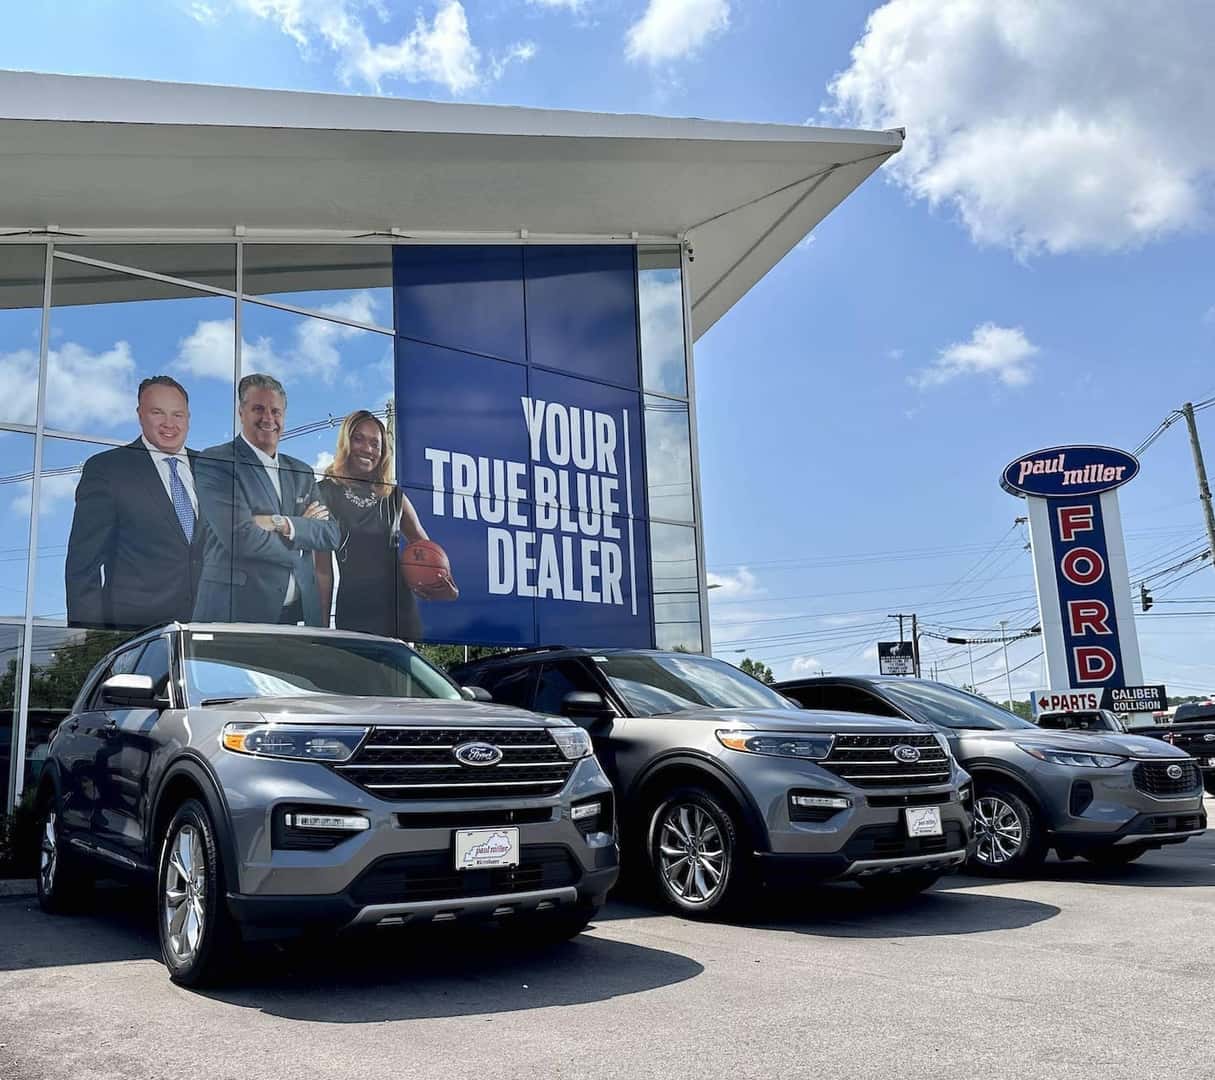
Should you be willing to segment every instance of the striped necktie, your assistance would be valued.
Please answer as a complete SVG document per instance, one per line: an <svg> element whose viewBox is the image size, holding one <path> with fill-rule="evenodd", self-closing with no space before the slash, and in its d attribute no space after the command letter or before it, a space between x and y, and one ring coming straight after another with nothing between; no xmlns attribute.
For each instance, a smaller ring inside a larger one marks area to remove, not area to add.
<svg viewBox="0 0 1215 1080"><path fill-rule="evenodd" d="M194 509L184 484L178 472L179 461L176 457L168 456L167 460L170 471L170 489L172 501L176 514L188 543L192 542L196 519Z"/></svg>

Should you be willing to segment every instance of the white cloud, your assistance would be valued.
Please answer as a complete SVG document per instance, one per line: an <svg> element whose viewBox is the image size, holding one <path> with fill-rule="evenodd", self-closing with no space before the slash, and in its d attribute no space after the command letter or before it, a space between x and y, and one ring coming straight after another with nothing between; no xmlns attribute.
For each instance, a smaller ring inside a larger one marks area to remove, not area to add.
<svg viewBox="0 0 1215 1080"><path fill-rule="evenodd" d="M375 13L379 22L384 20L385 10L373 0L230 0L234 6L273 23L308 55L318 43L339 57L339 75L348 83L360 80L379 93L387 79L402 79L410 83L431 82L444 86L454 94L465 94L490 79L498 79L509 63L530 59L536 48L528 43L513 44L501 58L490 57L488 72L483 68L481 51L472 41L466 12L460 0L437 0L432 19L419 11L411 31L395 42L373 42L360 13L366 8Z"/></svg>
<svg viewBox="0 0 1215 1080"><path fill-rule="evenodd" d="M212 25L218 21L219 16L213 5L200 0L194 0L187 9L189 16L202 25Z"/></svg>
<svg viewBox="0 0 1215 1080"><path fill-rule="evenodd" d="M335 461L334 454L328 451L320 451L317 455L312 465L313 470L318 480L323 476L325 469Z"/></svg>
<svg viewBox="0 0 1215 1080"><path fill-rule="evenodd" d="M1032 381L1034 370L1030 360L1041 351L1027 339L1022 329L997 326L989 322L976 327L969 341L952 344L943 350L931 365L910 378L911 383L922 389L938 386L963 376L990 376L1007 387L1021 387Z"/></svg>
<svg viewBox="0 0 1215 1080"><path fill-rule="evenodd" d="M815 241L815 235L810 233L797 243L796 248L797 250L806 251L810 250Z"/></svg>
<svg viewBox="0 0 1215 1080"><path fill-rule="evenodd" d="M136 391L135 364L129 343L119 340L109 349L98 353L73 341L49 350L46 395L46 414L48 426L65 430L82 431L111 428L133 418ZM0 355L0 413L11 422L34 424L36 419L38 353L31 348Z"/></svg>
<svg viewBox="0 0 1215 1080"><path fill-rule="evenodd" d="M822 669L822 665L818 658L809 655L795 657L791 664L791 671L793 675L816 673Z"/></svg>
<svg viewBox="0 0 1215 1080"><path fill-rule="evenodd" d="M63 503L72 501L80 476L79 470L68 474L48 475L43 477L40 484L39 517L45 517L58 511ZM13 498L11 505L12 512L19 516L28 518L32 508L32 480L20 482L18 492Z"/></svg>
<svg viewBox="0 0 1215 1080"><path fill-rule="evenodd" d="M1215 5L1199 1L1161 7L1132 0L1081 3L1065 0L892 0L871 14L848 67L830 85L835 110L849 121L873 128L908 127L907 143L889 165L889 173L918 198L954 208L976 243L1006 246L1021 254L1127 249L1206 222L1215 146L1202 136L1215 109L1215 81L1210 76L1210 42L1215 39Z"/></svg>
<svg viewBox="0 0 1215 1080"><path fill-rule="evenodd" d="M586 8L588 0L528 0L528 4L549 9L564 9L576 13L583 11Z"/></svg>
<svg viewBox="0 0 1215 1080"><path fill-rule="evenodd" d="M755 574L744 565L731 575L707 571L707 583L710 588L709 599L730 600L746 599L764 593Z"/></svg>
<svg viewBox="0 0 1215 1080"><path fill-rule="evenodd" d="M310 377L332 384L342 365L341 343L366 334L362 329L320 319L301 317L295 325L289 343L280 344L266 335L242 343L242 372L267 372L285 381L289 378ZM198 376L231 380L234 368L233 348L235 327L233 319L200 321L192 332L180 342L174 364L177 370ZM373 292L361 291L334 303L317 308L319 312L362 323L375 324L377 303Z"/></svg>
<svg viewBox="0 0 1215 1080"><path fill-rule="evenodd" d="M729 26L730 0L649 0L646 10L639 20L630 27L626 36L626 55L629 60L655 65L683 59L693 54L712 36L723 32Z"/></svg>

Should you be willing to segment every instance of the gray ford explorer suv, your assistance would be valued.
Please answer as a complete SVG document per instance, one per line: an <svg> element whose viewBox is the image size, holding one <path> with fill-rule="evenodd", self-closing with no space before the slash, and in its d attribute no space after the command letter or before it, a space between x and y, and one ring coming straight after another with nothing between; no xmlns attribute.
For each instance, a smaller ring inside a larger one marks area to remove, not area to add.
<svg viewBox="0 0 1215 1080"><path fill-rule="evenodd" d="M1148 850L1200 835L1206 828L1200 772L1192 756L1156 740L1117 732L1048 732L975 695L936 682L898 677L827 677L780 683L778 688L807 708L914 719L947 736L957 759L975 779L977 843L974 860L978 869L1012 875L1031 873L1040 866L1050 847L1063 859L1078 855L1101 866L1129 864Z"/></svg>
<svg viewBox="0 0 1215 1080"><path fill-rule="evenodd" d="M81 907L93 877L124 871L156 881L159 940L171 978L196 986L218 977L240 941L314 927L336 929L486 916L541 939L573 937L594 915L619 872L612 792L584 731L569 722L475 701L398 640L309 628L172 624L137 636L107 656L87 678L71 713L56 730L37 794L41 842L38 900L48 912Z"/></svg>
<svg viewBox="0 0 1215 1080"><path fill-rule="evenodd" d="M688 915L722 912L746 899L756 879L804 882L850 878L893 897L915 894L964 861L972 838L968 776L956 766L943 738L909 721L845 715L811 715L733 666L706 656L680 653L565 648L506 654L453 669L459 681L488 688L496 701L572 718L590 732L597 754L619 795L622 845L668 906Z"/></svg>

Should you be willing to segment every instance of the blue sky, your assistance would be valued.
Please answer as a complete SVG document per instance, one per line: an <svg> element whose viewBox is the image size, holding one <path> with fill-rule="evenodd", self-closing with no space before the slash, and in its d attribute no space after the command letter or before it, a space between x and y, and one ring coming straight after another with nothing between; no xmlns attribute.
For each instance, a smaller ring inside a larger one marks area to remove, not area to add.
<svg viewBox="0 0 1215 1080"><path fill-rule="evenodd" d="M696 345L706 547L713 578L713 638L721 656L764 658L778 672L873 670L873 641L890 635L889 611L917 611L931 629L983 635L1002 617L1021 628L1034 622L1030 559L1014 517L1024 508L997 485L1005 462L1036 447L1088 441L1134 449L1181 402L1215 395L1215 283L1209 247L1213 152L1200 137L1215 105L1204 49L1215 34L1210 5L1185 1L1167 4L894 0L886 4L776 0L305 0L96 0L26 5L7 13L0 67L65 72L755 121L908 127L907 149L836 211ZM1184 426L1175 424L1143 454L1143 473L1121 493L1133 580L1199 552L1206 541ZM1139 622L1145 677L1178 692L1214 691L1213 617L1215 582L1208 560L1151 579L1158 605ZM1017 693L1042 684L1037 642L1027 639L1010 647ZM965 650L926 640L924 654L952 680L970 680ZM987 645L974 649L980 689L1003 697L1003 659ZM259 331L278 354L291 348L293 328L268 322ZM182 325L223 318L200 301ZM369 372L383 361L375 338L362 351ZM1199 414L1215 465L1215 425ZM98 355L115 343L96 327Z"/></svg>

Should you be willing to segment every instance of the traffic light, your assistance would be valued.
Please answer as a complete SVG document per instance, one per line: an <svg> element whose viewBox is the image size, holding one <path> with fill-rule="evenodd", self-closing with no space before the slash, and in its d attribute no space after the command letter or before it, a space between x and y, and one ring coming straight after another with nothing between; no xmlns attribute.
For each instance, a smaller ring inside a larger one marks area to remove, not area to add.
<svg viewBox="0 0 1215 1080"><path fill-rule="evenodd" d="M1141 583L1140 592L1141 610L1146 613L1151 607L1153 603L1153 598L1145 583Z"/></svg>

